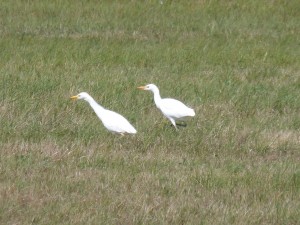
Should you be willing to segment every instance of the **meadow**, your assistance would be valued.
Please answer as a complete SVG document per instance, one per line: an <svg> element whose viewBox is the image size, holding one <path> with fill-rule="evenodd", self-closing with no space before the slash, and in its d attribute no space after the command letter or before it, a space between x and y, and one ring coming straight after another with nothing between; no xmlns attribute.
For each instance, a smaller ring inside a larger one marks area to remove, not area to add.
<svg viewBox="0 0 300 225"><path fill-rule="evenodd" d="M300 4L298 0L228 0L161 0L112 0L94 1L63 0L45 1L5 0L0 3L0 209L0 224L217 224L300 224L300 13ZM136 87L154 82L160 89L161 96L176 98L196 110L196 116L188 121L188 125L176 131L154 105L152 93L141 91ZM83 101L72 102L69 97L83 91L89 92L100 105L123 114L139 132L135 135L119 136L108 132L103 126L87 103Z"/></svg>

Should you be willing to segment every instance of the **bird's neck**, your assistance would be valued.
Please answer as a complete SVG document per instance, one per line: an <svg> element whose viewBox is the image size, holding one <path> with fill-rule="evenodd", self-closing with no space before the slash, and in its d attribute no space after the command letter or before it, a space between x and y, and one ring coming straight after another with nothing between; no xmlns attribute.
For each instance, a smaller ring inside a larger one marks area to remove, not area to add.
<svg viewBox="0 0 300 225"><path fill-rule="evenodd" d="M153 90L154 96L154 101L157 107L159 107L161 100L161 98L160 93L158 89L154 89L156 90Z"/></svg>
<svg viewBox="0 0 300 225"><path fill-rule="evenodd" d="M97 103L92 97L90 97L85 100L88 102L95 112L98 111L98 112L105 111L105 108L104 108Z"/></svg>

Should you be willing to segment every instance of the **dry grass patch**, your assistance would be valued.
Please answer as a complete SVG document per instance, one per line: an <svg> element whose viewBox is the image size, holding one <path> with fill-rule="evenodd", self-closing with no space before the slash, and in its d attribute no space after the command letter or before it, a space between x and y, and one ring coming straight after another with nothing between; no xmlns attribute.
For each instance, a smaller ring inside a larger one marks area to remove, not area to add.
<svg viewBox="0 0 300 225"><path fill-rule="evenodd" d="M299 131L291 130L285 130L287 131L282 130L280 131L266 131L262 132L262 139L268 143L268 145L272 150L277 149L281 146L284 145L288 144L298 146L300 143L300 133Z"/></svg>

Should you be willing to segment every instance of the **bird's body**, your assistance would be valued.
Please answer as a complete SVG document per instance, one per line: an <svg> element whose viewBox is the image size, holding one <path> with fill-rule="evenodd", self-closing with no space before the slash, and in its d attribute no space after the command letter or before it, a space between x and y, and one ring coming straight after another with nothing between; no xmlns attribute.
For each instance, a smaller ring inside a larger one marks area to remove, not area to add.
<svg viewBox="0 0 300 225"><path fill-rule="evenodd" d="M128 120L121 115L113 111L109 110L106 109L99 105L88 93L84 92L83 92L79 94L70 98L75 99L82 99L88 102L98 117L102 122L105 127L110 131L114 133L125 134L125 133L134 134L137 132L135 128L128 122Z"/></svg>
<svg viewBox="0 0 300 225"><path fill-rule="evenodd" d="M187 107L186 105L179 101L175 99L169 98L161 98L158 87L156 85L152 84L147 84L149 85L138 87L138 88L142 90L149 90L153 92L154 94L154 101L158 109L160 109L164 116L168 118L177 130L176 121L184 121L186 118L195 116L195 111L191 108Z"/></svg>

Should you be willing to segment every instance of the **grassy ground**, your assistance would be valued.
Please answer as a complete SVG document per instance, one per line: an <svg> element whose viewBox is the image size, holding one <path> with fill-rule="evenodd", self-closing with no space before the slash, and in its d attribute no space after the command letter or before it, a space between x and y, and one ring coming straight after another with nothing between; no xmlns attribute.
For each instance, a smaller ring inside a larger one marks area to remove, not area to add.
<svg viewBox="0 0 300 225"><path fill-rule="evenodd" d="M299 1L268 0L237 1L197 0L185 1L158 0L140 1L25 1L18 0L0 2L0 108L1 120L0 143L0 224L299 224L300 206L300 64ZM163 97L175 97L195 109L196 117L189 121L187 127L176 132L154 106L152 93L139 91L135 87L153 82L159 86ZM136 136L119 137L107 132L86 102L71 102L69 97L82 91L87 91L103 106L123 114L139 130Z"/></svg>

